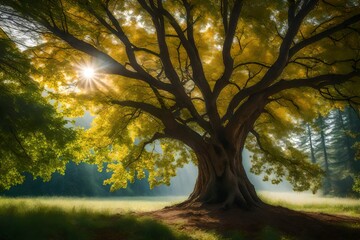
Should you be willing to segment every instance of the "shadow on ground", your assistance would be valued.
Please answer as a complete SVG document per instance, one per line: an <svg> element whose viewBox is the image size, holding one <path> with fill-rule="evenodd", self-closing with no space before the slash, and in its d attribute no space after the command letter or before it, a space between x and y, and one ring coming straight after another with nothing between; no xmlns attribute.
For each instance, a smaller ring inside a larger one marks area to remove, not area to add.
<svg viewBox="0 0 360 240"><path fill-rule="evenodd" d="M287 237L287 239L324 239L328 240L330 239L337 240L349 239L360 240L360 219L346 216L331 215L327 214L299 212L280 207L269 206L248 211L239 209L222 210L215 206L193 206L188 208L174 207L166 208L162 210L151 212L146 215L162 220L167 223L177 225L185 229L200 229L208 231L211 230L215 231L226 237L242 235L241 239L281 239L281 237Z"/></svg>
<svg viewBox="0 0 360 240"><path fill-rule="evenodd" d="M39 240L62 240L69 239L80 240L97 239L101 240L120 239L143 240L152 239L156 240L163 239L190 239L183 234L174 231L169 227L154 220L127 215L111 215L103 213L98 213L85 210L74 210L64 211L63 209L51 207L41 207L33 208L14 206L7 206L0 208L0 240L30 240L34 239Z"/></svg>

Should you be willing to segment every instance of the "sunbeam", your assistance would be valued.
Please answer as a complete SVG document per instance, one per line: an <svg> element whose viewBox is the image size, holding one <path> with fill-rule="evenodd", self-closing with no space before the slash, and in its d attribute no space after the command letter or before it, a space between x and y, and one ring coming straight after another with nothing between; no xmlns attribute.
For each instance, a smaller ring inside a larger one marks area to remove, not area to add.
<svg viewBox="0 0 360 240"><path fill-rule="evenodd" d="M92 80L95 77L96 73L94 68L92 67L87 66L85 67L81 70L81 75L84 79L88 80Z"/></svg>

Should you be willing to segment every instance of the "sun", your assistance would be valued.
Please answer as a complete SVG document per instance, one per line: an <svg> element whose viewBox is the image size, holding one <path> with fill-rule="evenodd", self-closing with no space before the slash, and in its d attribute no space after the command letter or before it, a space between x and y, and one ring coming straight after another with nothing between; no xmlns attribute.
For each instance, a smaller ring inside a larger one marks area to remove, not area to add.
<svg viewBox="0 0 360 240"><path fill-rule="evenodd" d="M79 92L84 91L104 91L109 89L108 83L106 81L106 77L103 70L104 70L104 66L91 62L81 62L83 63L74 65L75 71L76 71L76 75L74 79L74 85Z"/></svg>
<svg viewBox="0 0 360 240"><path fill-rule="evenodd" d="M93 89L95 86L98 80L99 75L98 74L97 69L94 65L90 64L85 64L83 65L79 65L75 68L77 68L78 76L78 80L76 85L80 88L86 90Z"/></svg>
<svg viewBox="0 0 360 240"><path fill-rule="evenodd" d="M104 67L97 64L95 64L91 62L83 62L82 64L78 64L74 66L75 69L77 73L77 75L75 79L75 84L76 88L80 91L83 90L90 91L94 90L103 91L103 90L108 88L108 84L103 80L107 78L105 77L102 70L104 69Z"/></svg>
<svg viewBox="0 0 360 240"><path fill-rule="evenodd" d="M84 79L89 80L91 80L95 78L96 72L94 68L92 67L87 66L81 69L81 75Z"/></svg>

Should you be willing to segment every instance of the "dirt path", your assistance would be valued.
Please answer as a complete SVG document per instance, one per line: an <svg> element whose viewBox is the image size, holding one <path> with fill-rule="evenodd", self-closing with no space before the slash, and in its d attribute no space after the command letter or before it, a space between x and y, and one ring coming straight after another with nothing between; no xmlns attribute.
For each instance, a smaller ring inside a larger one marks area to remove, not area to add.
<svg viewBox="0 0 360 240"><path fill-rule="evenodd" d="M186 230L196 229L209 230L215 230L221 234L225 234L231 231L240 231L248 235L251 240L265 227L270 227L291 236L296 236L296 239L302 239L351 240L360 240L360 218L356 218L345 216L332 215L319 213L313 213L299 212L280 207L268 207L264 209L256 209L248 211L238 209L222 210L215 207L206 207L194 206L190 208L171 207L156 211L140 214L143 216L148 216L152 218L158 219L167 224L176 225Z"/></svg>

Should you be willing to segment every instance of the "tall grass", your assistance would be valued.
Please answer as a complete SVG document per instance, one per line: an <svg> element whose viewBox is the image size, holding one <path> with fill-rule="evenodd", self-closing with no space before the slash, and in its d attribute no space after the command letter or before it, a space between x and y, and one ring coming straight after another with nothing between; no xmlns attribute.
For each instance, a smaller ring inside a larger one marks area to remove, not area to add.
<svg viewBox="0 0 360 240"><path fill-rule="evenodd" d="M86 209L98 212L106 212L112 214L118 213L137 212L152 211L161 209L165 207L185 200L187 197L128 197L106 198L87 198L55 197L22 197L12 198L0 197L0 207L8 204L19 205L25 204L29 208L35 208L41 206L55 207L67 210L79 210Z"/></svg>
<svg viewBox="0 0 360 240"><path fill-rule="evenodd" d="M151 211L158 210L170 205L184 201L186 197L170 197L128 197L106 198L85 198L51 197L32 197L12 198L0 197L0 207L10 204L21 205L25 204L29 208L34 208L42 206L55 207L65 210L80 210L85 209L97 212L105 212L111 214L122 213ZM266 202L273 205L281 206L296 210L315 212L320 212L332 214L340 214L360 217L360 199L324 197L308 193L268 192L264 191L259 193L260 197Z"/></svg>
<svg viewBox="0 0 360 240"><path fill-rule="evenodd" d="M10 198L0 197L0 240L34 239L41 240L50 239L54 240L61 239L102 239L133 239L137 240L146 239L203 239L207 240L246 239L242 233L231 234L225 238L214 233L196 230L190 232L181 232L173 227L165 225L153 220L133 216L132 212L153 211L175 203L183 201L187 197L143 197L137 198L133 197L123 198L74 198L50 197L28 198ZM260 195L263 200L273 205L278 205L297 210L356 216L360 218L360 201L353 199L327 198L308 194L261 192ZM259 235L259 239L287 239L274 229L265 228Z"/></svg>
<svg viewBox="0 0 360 240"><path fill-rule="evenodd" d="M335 214L346 215L356 217L360 217L360 200L358 199L328 197L326 197L309 193L268 192L260 192L260 197L266 202L272 205L281 206L289 208L294 210L312 212L318 212L330 214Z"/></svg>
<svg viewBox="0 0 360 240"><path fill-rule="evenodd" d="M33 205L20 201L16 203L2 204L0 208L0 240L11 240L24 239L28 240L35 239L39 240L46 239L60 240L67 239L71 240L92 239L132 239L136 240L149 239L191 239L183 233L180 233L169 227L156 221L144 218L138 218L126 214L115 216L106 212L94 211L85 208L79 209L66 209L58 207L39 205Z"/></svg>

